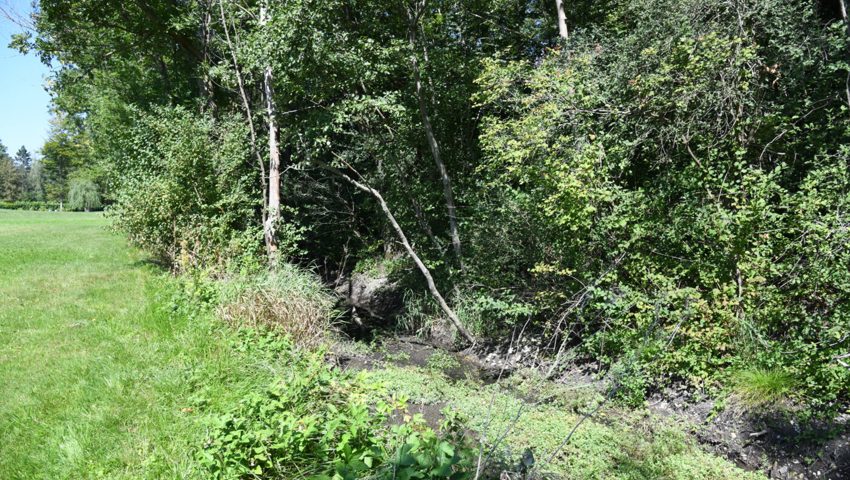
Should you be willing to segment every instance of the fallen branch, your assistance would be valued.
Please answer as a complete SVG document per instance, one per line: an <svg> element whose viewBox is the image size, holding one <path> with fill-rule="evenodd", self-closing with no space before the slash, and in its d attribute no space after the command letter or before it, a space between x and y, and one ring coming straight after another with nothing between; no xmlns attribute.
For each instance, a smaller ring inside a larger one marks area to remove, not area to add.
<svg viewBox="0 0 850 480"><path fill-rule="evenodd" d="M401 227L398 223L381 194L376 190L368 185L349 176L339 170L317 161L313 161L321 167L335 175L342 178L357 188L373 196L378 202L383 212L395 231L405 249L420 271L425 278L429 291L446 315L464 338L474 344L476 340L469 330L462 324L454 311L450 308L438 289L429 270L414 250Z"/></svg>

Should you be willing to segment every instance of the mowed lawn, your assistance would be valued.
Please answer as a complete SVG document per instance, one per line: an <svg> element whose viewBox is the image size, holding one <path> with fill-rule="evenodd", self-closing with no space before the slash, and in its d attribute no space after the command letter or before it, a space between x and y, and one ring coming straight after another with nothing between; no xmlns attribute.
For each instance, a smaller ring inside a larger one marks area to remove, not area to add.
<svg viewBox="0 0 850 480"><path fill-rule="evenodd" d="M106 229L108 223L101 214L0 211L0 479L163 478L197 477L191 458L203 434L191 405L201 394L225 403L249 383L265 381L275 368L259 369L233 352L232 339L205 316L182 314L172 301L173 282L144 261L143 257Z"/></svg>

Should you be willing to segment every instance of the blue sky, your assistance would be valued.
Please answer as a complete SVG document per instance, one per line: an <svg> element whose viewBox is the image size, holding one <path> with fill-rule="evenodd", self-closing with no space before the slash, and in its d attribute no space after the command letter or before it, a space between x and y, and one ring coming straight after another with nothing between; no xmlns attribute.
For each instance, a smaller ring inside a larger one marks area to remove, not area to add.
<svg viewBox="0 0 850 480"><path fill-rule="evenodd" d="M8 149L10 154L14 154L22 144L34 153L40 148L47 135L49 124L49 96L43 87L48 70L33 53L24 56L14 50L7 48L11 35L22 31L21 27L11 22L0 12L0 140ZM0 0L0 9L28 16L32 8L29 0Z"/></svg>

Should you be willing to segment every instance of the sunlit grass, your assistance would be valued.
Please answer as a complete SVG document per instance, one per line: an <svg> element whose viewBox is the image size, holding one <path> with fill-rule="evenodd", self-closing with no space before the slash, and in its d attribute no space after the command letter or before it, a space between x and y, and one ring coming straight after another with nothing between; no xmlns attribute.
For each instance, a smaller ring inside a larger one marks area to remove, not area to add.
<svg viewBox="0 0 850 480"><path fill-rule="evenodd" d="M780 369L750 368L736 372L733 379L734 394L737 400L747 407L756 408L774 405L786 399L795 387L796 383L794 378L788 373Z"/></svg>
<svg viewBox="0 0 850 480"><path fill-rule="evenodd" d="M163 478L201 477L194 469L193 454L203 437L196 410L189 407L203 395L212 407L226 404L254 385L266 385L278 365L257 366L255 360L233 351L230 332L205 315L190 316L172 308L173 281L144 262L144 258L106 230L106 221L98 214L0 211L0 413L0 479Z"/></svg>

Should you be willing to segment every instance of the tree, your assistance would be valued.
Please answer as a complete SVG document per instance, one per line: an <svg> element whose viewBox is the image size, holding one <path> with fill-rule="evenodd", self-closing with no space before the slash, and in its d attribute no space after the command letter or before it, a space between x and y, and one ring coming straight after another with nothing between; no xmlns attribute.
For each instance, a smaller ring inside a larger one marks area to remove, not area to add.
<svg viewBox="0 0 850 480"><path fill-rule="evenodd" d="M67 116L58 116L51 119L52 127L48 138L42 147L41 172L44 179L44 188L47 199L61 202L67 200L68 188L68 180L72 173L85 165L89 157L89 149L87 135L74 123L73 119Z"/></svg>
<svg viewBox="0 0 850 480"><path fill-rule="evenodd" d="M70 210L85 211L87 212L101 208L102 204L100 194L97 186L92 180L85 178L74 178L70 182L68 197L68 207Z"/></svg>
<svg viewBox="0 0 850 480"><path fill-rule="evenodd" d="M269 168L267 207L267 215L264 232L270 263L274 264L277 260L278 250L277 229L281 214L280 190L281 186L280 163L280 147L278 139L277 110L274 92L274 78L272 65L268 61L263 68L263 93L266 109L266 118L268 130ZM270 15L268 4L264 2L260 5L259 24L261 29L267 27Z"/></svg>
<svg viewBox="0 0 850 480"><path fill-rule="evenodd" d="M464 269L463 257L453 190L451 180L442 157L440 147L434 132L429 114L422 82L418 56L417 33L421 27L420 22L422 16L426 14L427 0L417 0L414 5L408 12L409 23L408 30L408 39L411 52L411 59L414 81L415 93L422 124L430 151L437 167L442 185L448 218L451 240L456 259L461 269Z"/></svg>
<svg viewBox="0 0 850 480"><path fill-rule="evenodd" d="M21 190L21 179L20 171L16 166L13 160L8 154L6 147L0 141L0 200L11 201L15 201L20 200Z"/></svg>
<svg viewBox="0 0 850 480"><path fill-rule="evenodd" d="M566 17L563 2L565 0L556 0L557 16L558 19L559 35L564 40L568 39L569 34L566 21Z"/></svg>
<svg viewBox="0 0 850 480"><path fill-rule="evenodd" d="M34 200L33 189L30 180L33 160L31 155L25 146L21 146L14 157L14 163L19 172L21 187L21 191L20 196L22 200Z"/></svg>
<svg viewBox="0 0 850 480"><path fill-rule="evenodd" d="M45 201L45 194L43 182L43 172L42 161L36 160L32 165L26 179L29 197L27 200L36 201Z"/></svg>

